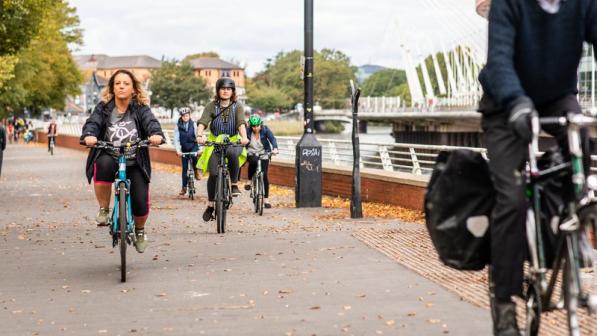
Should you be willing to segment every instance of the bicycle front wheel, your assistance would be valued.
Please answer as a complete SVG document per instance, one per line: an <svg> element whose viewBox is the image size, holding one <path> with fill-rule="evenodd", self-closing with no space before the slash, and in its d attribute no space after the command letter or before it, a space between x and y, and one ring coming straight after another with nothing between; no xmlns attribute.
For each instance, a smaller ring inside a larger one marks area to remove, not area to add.
<svg viewBox="0 0 597 336"><path fill-rule="evenodd" d="M52 156L54 152L54 143L52 142L50 146L50 152Z"/></svg>
<svg viewBox="0 0 597 336"><path fill-rule="evenodd" d="M195 191L194 186L194 177L192 176L188 176L188 181L187 186L189 198L192 200L194 200L194 195Z"/></svg>
<svg viewBox="0 0 597 336"><path fill-rule="evenodd" d="M120 243L121 265L121 281L126 283L126 262L127 240L127 221L126 188L124 184L125 183L121 183L118 189L119 199L119 216L118 220L119 226Z"/></svg>
<svg viewBox="0 0 597 336"><path fill-rule="evenodd" d="M564 265L562 287L564 298L565 308L567 313L567 317L569 329L569 335L574 336L580 336L580 325L577 310L578 312L578 307L580 292L580 284L578 274L578 265L576 257L575 248L576 246L577 248L575 232L566 237L566 257Z"/></svg>
<svg viewBox="0 0 597 336"><path fill-rule="evenodd" d="M251 195L253 203L255 213L258 213L258 186L257 175L255 174L252 179L251 188Z"/></svg>
<svg viewBox="0 0 597 336"><path fill-rule="evenodd" d="M216 189L216 205L215 203L216 211L216 215L217 233L224 233L225 218L226 214L225 206L224 201L225 203L225 196L224 192L225 188L225 180L223 174L223 169L220 167L218 170Z"/></svg>
<svg viewBox="0 0 597 336"><path fill-rule="evenodd" d="M261 216L263 215L264 201L264 187L263 176L261 173L258 178L258 184L257 182L258 187L258 191L256 199L257 199L257 213Z"/></svg>

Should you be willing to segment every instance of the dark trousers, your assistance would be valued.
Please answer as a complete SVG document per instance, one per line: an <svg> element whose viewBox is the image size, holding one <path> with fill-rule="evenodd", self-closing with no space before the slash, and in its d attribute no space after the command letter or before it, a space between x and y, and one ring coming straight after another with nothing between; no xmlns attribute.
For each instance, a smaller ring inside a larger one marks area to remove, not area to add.
<svg viewBox="0 0 597 336"><path fill-rule="evenodd" d="M191 161L193 168L193 170L197 170L196 165L198 160L198 156L182 156L181 160L182 162L182 187L186 187L188 182L188 175L187 177L188 171L188 167L189 161Z"/></svg>
<svg viewBox="0 0 597 336"><path fill-rule="evenodd" d="M497 113L484 115L482 119L483 139L488 152L489 165L496 193L496 203L493 209L490 228L491 234L492 278L495 285L495 295L498 300L503 301L509 300L511 296L522 295L523 265L527 251L526 234L526 213L528 205L525 195L525 181L523 171L528 155L528 146L512 130L508 124L508 111ZM561 116L569 112L580 113L581 109L575 96L570 95L546 105L536 107L541 117ZM565 156L569 157L567 133L564 127L557 126L543 127L546 132L555 137ZM585 152L588 160L590 152ZM585 138L587 133L583 131Z"/></svg>
<svg viewBox="0 0 597 336"><path fill-rule="evenodd" d="M150 204L149 184L146 180L140 167L136 165L126 167L126 174L131 183L130 182L131 209L134 216L138 217L142 217L149 214ZM99 156L94 164L94 183L99 184L112 184L114 181L119 168L117 159L108 154L103 153Z"/></svg>
<svg viewBox="0 0 597 336"><path fill-rule="evenodd" d="M50 151L50 145L51 139L52 137L54 141L54 145L56 145L55 140L56 142L56 136L52 135L48 135L48 151Z"/></svg>
<svg viewBox="0 0 597 336"><path fill-rule="evenodd" d="M3 156L3 150L0 149L0 177L1 175L2 168Z"/></svg>
<svg viewBox="0 0 597 336"><path fill-rule="evenodd" d="M242 152L242 148L235 146L231 146L227 148L225 155L227 159L227 165L229 170L231 182L234 184L238 182L240 170L239 157ZM219 162L221 153L214 151L209 160L208 164L209 176L207 184L208 194L208 201L215 201L215 192L217 179L218 167Z"/></svg>
<svg viewBox="0 0 597 336"><path fill-rule="evenodd" d="M269 185L268 172L269 160L265 159L259 160L259 157L255 155L248 155L248 177L250 181L256 172L258 163L258 160L261 161L261 169L263 173L264 189L264 197L268 199L269 193Z"/></svg>

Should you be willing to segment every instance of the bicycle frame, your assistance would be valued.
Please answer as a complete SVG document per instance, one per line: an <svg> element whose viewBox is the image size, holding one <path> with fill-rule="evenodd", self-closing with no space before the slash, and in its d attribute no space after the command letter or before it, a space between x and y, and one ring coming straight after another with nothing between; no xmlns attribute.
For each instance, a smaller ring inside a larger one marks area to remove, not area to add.
<svg viewBox="0 0 597 336"><path fill-rule="evenodd" d="M265 152L264 154L258 155L251 155L257 157L257 168L251 182L252 186L251 193L252 197L258 196L254 193L256 189L255 187L255 183L264 174L262 170L261 160L266 160L264 159L270 160L271 158L272 153L270 152ZM261 192L265 192L262 189Z"/></svg>
<svg viewBox="0 0 597 336"><path fill-rule="evenodd" d="M119 149L120 154L118 160L118 164L119 168L118 173L118 178L114 182L114 193L115 197L112 218L112 226L111 224L112 233L118 232L119 228L118 220L120 215L118 206L120 197L118 193L118 190L121 184L125 184L126 194L127 212L126 216L127 222L127 232L132 233L134 228L134 224L131 207L130 190L130 181L126 175L126 159L124 154L124 150L121 146Z"/></svg>
<svg viewBox="0 0 597 336"><path fill-rule="evenodd" d="M534 116L531 121L534 136L529 146L529 171L531 198L534 211L531 226L534 226L534 238L529 236L531 255L531 260L534 271L540 275L542 292L548 289L545 277L546 269L544 246L539 226L541 213L540 200L541 195L540 191L541 183L571 170L576 201L582 200L585 196L585 179L583 167L583 155L580 140L580 129L582 125L591 123L594 119L580 115L571 115L567 117L553 118L543 118L541 122L538 116ZM555 124L568 127L568 141L571 160L559 165L542 171L538 169L537 159L539 136L541 123L546 124ZM580 229L580 222L576 215L577 203L573 201L568 204L569 219L560 223L561 235L557 245L555 264L553 269L556 273L560 265L564 244L569 234ZM573 246L575 259L578 263L578 246ZM549 285L556 282L554 276ZM553 290L550 286L551 290L546 293L551 295Z"/></svg>
<svg viewBox="0 0 597 336"><path fill-rule="evenodd" d="M532 327L529 318L533 318L537 329L540 319L535 312L529 317L529 310L538 309L539 314L543 311L564 308L551 302L556 288L559 272L563 271L562 292L563 301L574 300L569 308L567 302L565 307L568 312L571 333L576 335L578 331L578 321L576 315L576 309L578 305L588 308L590 312L595 309L592 296L583 291L580 279L580 253L579 238L584 226L576 213L583 204L590 204L595 201L587 191L587 181L584 171L580 131L582 127L597 124L597 119L580 114L570 114L566 117L540 119L536 114L531 119L533 138L529 146L529 165L527 171L527 196L531 203L527 216L527 236L530 258L530 273L527 279L529 288L527 290L527 305L527 328ZM566 201L566 217L559 219L558 224L559 235L556 243L551 275L548 280L545 253L545 245L542 234L541 209L541 192L542 184L565 174L571 174L572 187L574 191L574 198ZM543 170L538 169L537 157L540 128L541 124L567 126L568 148L571 160ZM533 296L538 297L537 307L533 307Z"/></svg>
<svg viewBox="0 0 597 336"><path fill-rule="evenodd" d="M197 157L198 156L198 152L185 152L187 153L182 153L182 158L187 158L187 185L184 187L187 187L187 191L189 194L189 198L193 199L194 198L193 194L195 190L194 189L194 175L195 167L193 167L193 157Z"/></svg>

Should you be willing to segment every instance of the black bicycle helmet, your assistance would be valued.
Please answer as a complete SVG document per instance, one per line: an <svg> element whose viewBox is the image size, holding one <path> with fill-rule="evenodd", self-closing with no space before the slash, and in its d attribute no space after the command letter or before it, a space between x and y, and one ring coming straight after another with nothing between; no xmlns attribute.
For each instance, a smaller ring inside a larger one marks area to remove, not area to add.
<svg viewBox="0 0 597 336"><path fill-rule="evenodd" d="M216 83L216 92L220 92L218 91L222 88L232 88L233 92L235 92L235 82L231 78L225 77L221 77L223 78L218 79Z"/></svg>

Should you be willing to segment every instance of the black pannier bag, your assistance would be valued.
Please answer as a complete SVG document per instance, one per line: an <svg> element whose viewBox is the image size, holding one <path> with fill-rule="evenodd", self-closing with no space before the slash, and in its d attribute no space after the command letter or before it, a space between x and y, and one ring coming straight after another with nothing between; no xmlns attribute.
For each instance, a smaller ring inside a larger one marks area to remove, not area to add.
<svg viewBox="0 0 597 336"><path fill-rule="evenodd" d="M480 270L490 263L490 215L495 202L495 193L491 179L488 165L481 153L463 149L439 152L427 189L424 200L424 206L426 218L426 225L432 241L441 261L447 266L460 270Z"/></svg>

